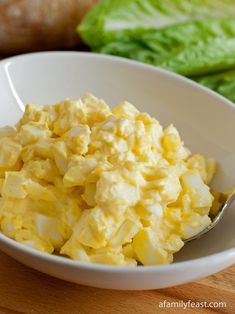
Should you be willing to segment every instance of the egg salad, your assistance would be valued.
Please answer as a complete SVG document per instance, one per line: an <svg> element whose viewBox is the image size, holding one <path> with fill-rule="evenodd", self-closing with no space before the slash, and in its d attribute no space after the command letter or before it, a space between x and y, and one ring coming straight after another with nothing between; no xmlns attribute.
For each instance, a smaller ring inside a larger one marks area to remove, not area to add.
<svg viewBox="0 0 235 314"><path fill-rule="evenodd" d="M67 99L54 105L39 106L32 104L26 105L23 116L15 127L5 127L0 129L0 230L7 236L21 243L43 252L60 254L82 262L130 266L167 264L173 262L173 254L179 251L184 245L184 240L198 233L210 224L209 213L212 206L213 197L208 186L215 172L216 165L213 159L207 159L200 154L192 155L184 145L177 130L173 125L163 128L156 119L145 113L139 112L131 103L124 101L112 109L103 101L90 94L85 94L82 99L76 100Z"/></svg>

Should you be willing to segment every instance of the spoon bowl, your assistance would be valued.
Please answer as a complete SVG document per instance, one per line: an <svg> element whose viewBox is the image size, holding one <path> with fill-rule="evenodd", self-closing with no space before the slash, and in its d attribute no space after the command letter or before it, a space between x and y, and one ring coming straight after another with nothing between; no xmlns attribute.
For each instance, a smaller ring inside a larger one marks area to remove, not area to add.
<svg viewBox="0 0 235 314"><path fill-rule="evenodd" d="M216 216L214 217L212 217L212 221L210 225L204 229L199 233L183 241L186 243L190 242L191 241L199 239L210 231L215 227L217 226L224 216L226 212L235 200L235 193L233 193L226 198L223 194L224 193L221 193L224 199L225 199Z"/></svg>

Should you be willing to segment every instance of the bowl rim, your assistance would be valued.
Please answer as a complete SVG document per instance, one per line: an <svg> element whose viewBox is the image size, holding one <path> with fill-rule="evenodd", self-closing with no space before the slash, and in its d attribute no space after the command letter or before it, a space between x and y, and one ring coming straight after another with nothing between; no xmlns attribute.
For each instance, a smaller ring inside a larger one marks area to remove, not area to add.
<svg viewBox="0 0 235 314"><path fill-rule="evenodd" d="M105 60L122 64L126 64L128 66L137 67L153 72L157 72L166 77L170 77L176 80L181 81L190 86L199 90L203 91L208 95L212 96L215 99L220 99L225 104L222 104L226 106L235 111L235 106L232 101L219 94L205 86L198 83L186 77L175 72L172 72L166 69L160 67L134 60L118 56L104 54L102 53L75 51L71 50L65 51L55 50L57 51L50 51L34 52L26 53L14 56L11 56L0 60L0 68L3 67L3 69L6 65L18 60L25 59L45 57L49 57L56 56L60 57L65 58L73 56L76 57L96 59Z"/></svg>
<svg viewBox="0 0 235 314"><path fill-rule="evenodd" d="M16 241L6 236L0 230L0 242L12 249L16 251L21 251L25 254L27 254L45 261L73 267L74 268L81 268L84 270L90 270L103 272L140 273L153 272L151 271L167 272L180 269L186 267L190 267L202 265L206 263L225 258L227 259L234 256L234 263L235 261L235 247L222 251L197 258L165 265L156 265L135 267L112 265L103 264L87 263L56 255L51 254L37 250ZM0 60L0 68L8 64L18 60L22 60L32 58L36 58L57 56L63 58L71 57L72 56L82 58L88 58L102 60L106 60L150 71L158 73L166 77L170 77L194 88L200 90L214 98L221 101L220 105L226 106L235 111L235 105L229 100L206 87L199 84L185 77L173 72L151 65L121 57L90 52L66 51L46 51L44 52L33 52L10 57Z"/></svg>

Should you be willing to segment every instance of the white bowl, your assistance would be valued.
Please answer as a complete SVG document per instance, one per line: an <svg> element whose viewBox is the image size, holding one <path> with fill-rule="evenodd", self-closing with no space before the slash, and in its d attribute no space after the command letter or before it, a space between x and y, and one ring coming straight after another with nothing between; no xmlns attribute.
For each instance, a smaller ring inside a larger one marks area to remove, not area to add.
<svg viewBox="0 0 235 314"><path fill-rule="evenodd" d="M119 58L87 53L54 52L30 54L7 59L0 62L0 126L8 124L14 124L22 114L23 104L29 102L44 104L53 103L67 97L79 99L87 90L104 99L111 105L117 104L121 100L126 99L135 104L140 110L149 112L165 125L172 123L179 129L186 144L192 151L215 157L220 164L220 169L214 181L214 185L218 189L225 190L235 184L235 108L232 103L212 92L180 76L153 67ZM102 288L142 290L168 287L204 277L219 271L235 263L235 234L234 230L235 214L235 207L232 206L219 226L199 240L188 244L177 255L174 264L163 266L152 266L132 268L79 263L65 258L42 253L20 244L0 234L0 249L17 260L31 267L48 274L68 281Z"/></svg>

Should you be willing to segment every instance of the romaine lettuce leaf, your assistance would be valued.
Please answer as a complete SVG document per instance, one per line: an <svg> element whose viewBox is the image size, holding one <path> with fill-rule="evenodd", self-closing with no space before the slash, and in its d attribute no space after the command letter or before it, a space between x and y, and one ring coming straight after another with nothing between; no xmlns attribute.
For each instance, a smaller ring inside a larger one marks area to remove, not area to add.
<svg viewBox="0 0 235 314"><path fill-rule="evenodd" d="M193 78L200 83L213 89L235 102L235 48L235 0L101 0L85 17L78 30L85 42L96 52L117 55L162 67L189 77ZM221 74L212 74L219 71Z"/></svg>
<svg viewBox="0 0 235 314"><path fill-rule="evenodd" d="M206 74L213 73L223 70L228 69L235 66L235 38L228 39L226 38L215 38L217 39L206 41L206 42L200 40L197 44L188 46L174 55L159 64L159 66L186 76L193 76Z"/></svg>
<svg viewBox="0 0 235 314"><path fill-rule="evenodd" d="M139 41L135 40L127 40L123 41L119 40L121 41L115 41L108 44L94 51L99 52L105 54L110 54L114 55L128 58L132 59L151 64L158 65L160 60L160 55Z"/></svg>
<svg viewBox="0 0 235 314"><path fill-rule="evenodd" d="M226 17L235 15L235 0L102 0L90 11L81 24L78 29L80 34L84 40L90 47L95 48L100 47L109 42L126 38L127 37L135 37L149 30L156 30L164 28L168 26L193 20L199 20L206 17Z"/></svg>
<svg viewBox="0 0 235 314"><path fill-rule="evenodd" d="M117 55L137 60L155 65L160 65L162 62L165 67L173 70L180 73L190 75L195 74L189 72L192 66L195 68L197 60L194 60L195 52L198 46L203 47L200 49L205 49L204 62L207 56L207 44L213 42L217 43L218 39L226 42L224 39L229 38L235 38L235 18L217 19L219 18L210 18L197 21L191 21L184 23L182 23L159 30L151 30L147 31L135 38L127 38L110 42L95 50L102 53ZM184 61L195 61L193 65L189 65L185 62L183 65L184 69L179 64L178 58L180 59L182 54L188 58ZM217 50L213 54L214 43L210 49L210 54L217 55ZM218 60L214 60L215 66Z"/></svg>
<svg viewBox="0 0 235 314"><path fill-rule="evenodd" d="M217 92L234 102L235 102L235 69L233 70L227 71L212 75L208 76L200 77L195 78L195 81Z"/></svg>
<svg viewBox="0 0 235 314"><path fill-rule="evenodd" d="M148 47L164 58L178 52L188 46L196 44L200 41L205 41L212 40L218 37L221 38L231 38L235 37L235 15L234 17L224 18L210 18L190 21L167 27L161 30L145 32L141 37L141 41Z"/></svg>

